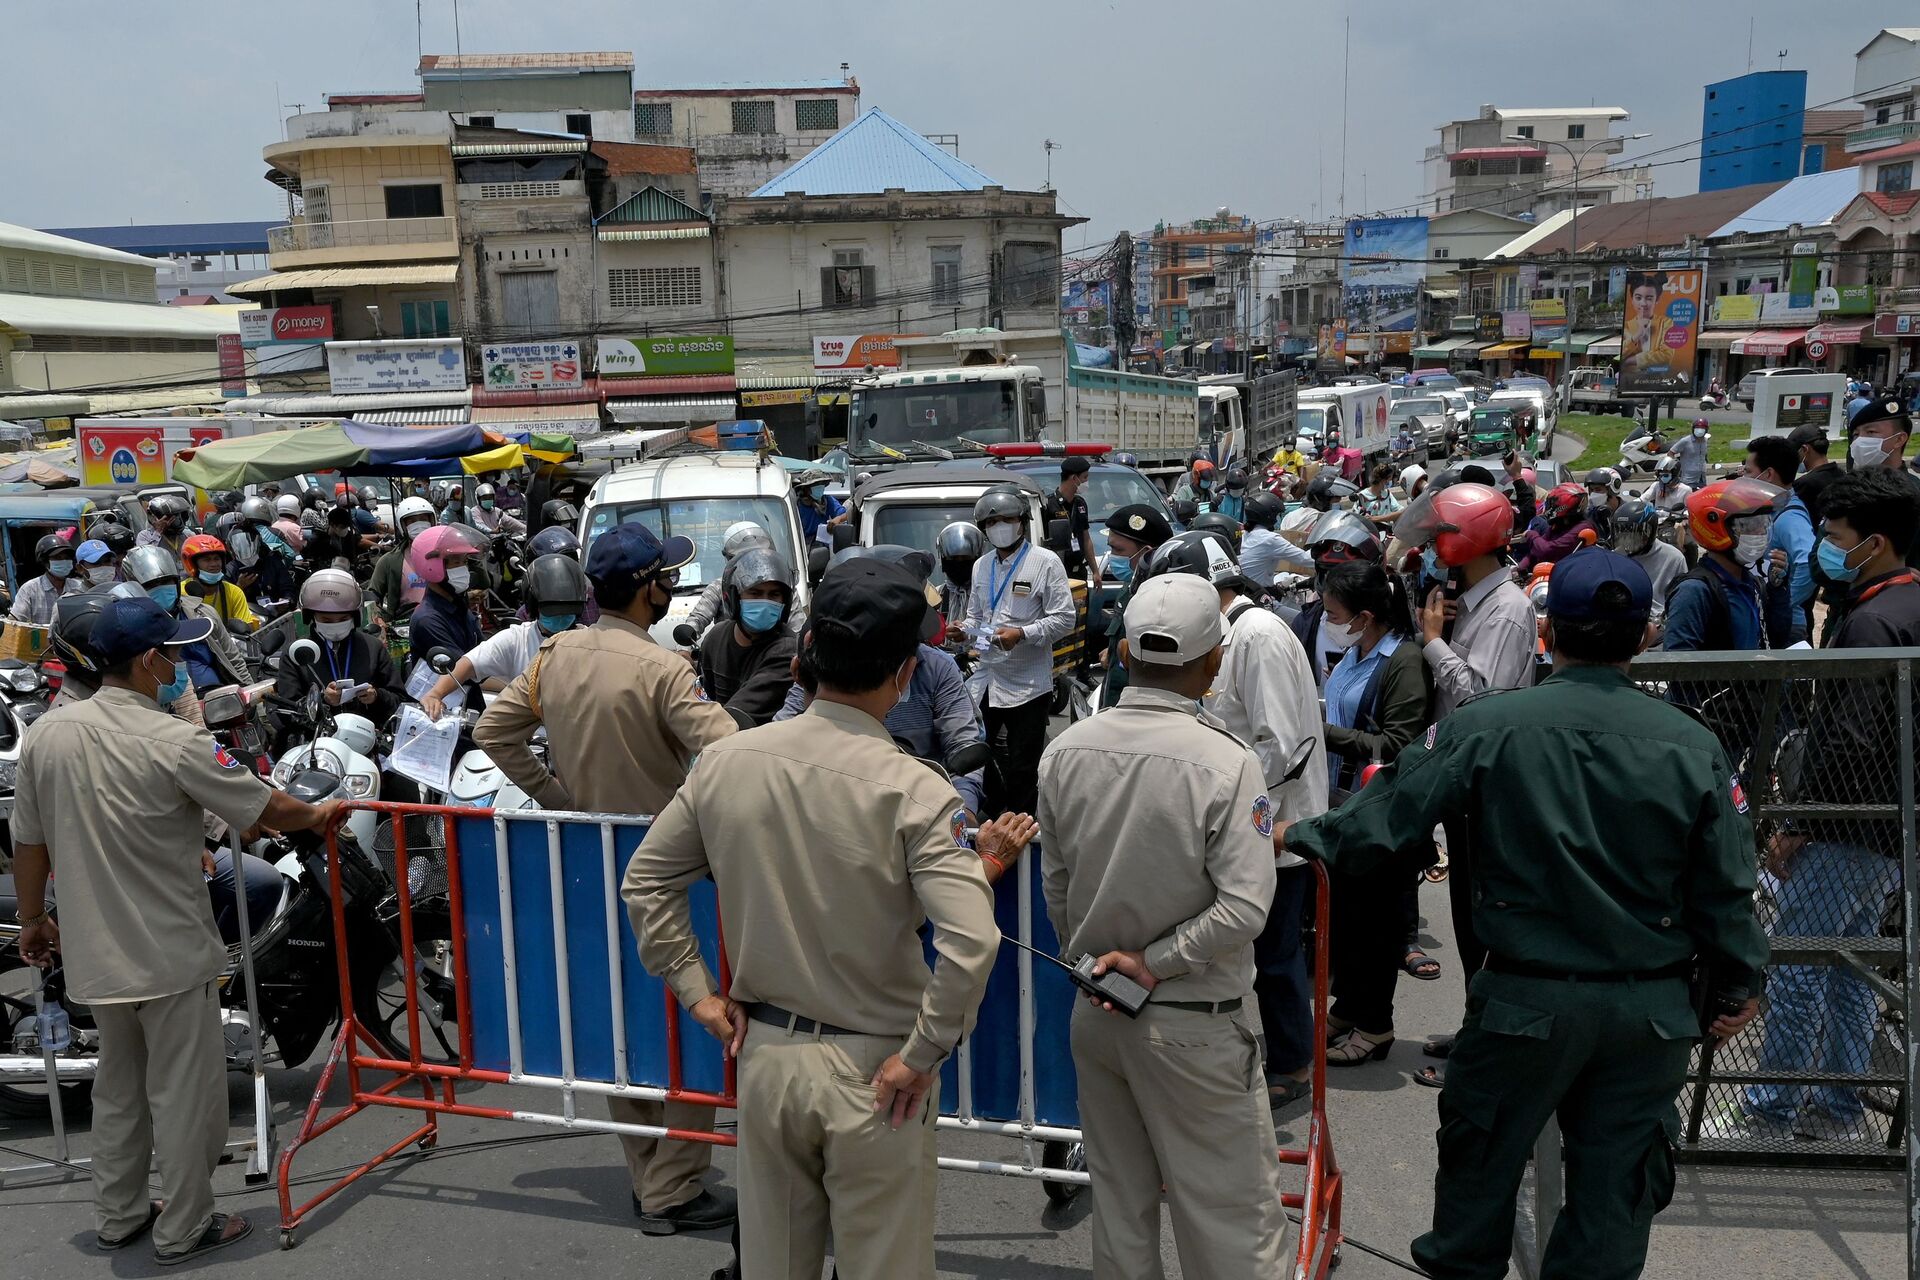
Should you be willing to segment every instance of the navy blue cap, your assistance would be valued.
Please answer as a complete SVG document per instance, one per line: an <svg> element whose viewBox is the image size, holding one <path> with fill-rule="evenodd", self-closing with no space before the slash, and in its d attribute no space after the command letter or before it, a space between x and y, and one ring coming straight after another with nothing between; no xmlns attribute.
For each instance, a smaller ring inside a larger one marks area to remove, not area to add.
<svg viewBox="0 0 1920 1280"><path fill-rule="evenodd" d="M1850 428L1856 432L1864 426L1883 421L1895 421L1902 431L1910 430L1910 417L1909 406L1897 397L1882 396L1870 401L1855 412L1849 421Z"/></svg>
<svg viewBox="0 0 1920 1280"><path fill-rule="evenodd" d="M1630 617L1647 618L1651 612L1652 582L1645 568L1628 556L1604 548L1589 547L1556 562L1548 579L1547 612L1550 617L1579 621L1600 621ZM1603 591L1611 584L1618 584L1624 593Z"/></svg>
<svg viewBox="0 0 1920 1280"><path fill-rule="evenodd" d="M87 647L103 667L110 667L158 647L205 641L211 634L214 622L206 616L176 617L149 598L111 599L102 606L87 639Z"/></svg>
<svg viewBox="0 0 1920 1280"><path fill-rule="evenodd" d="M695 559L694 542L683 536L672 536L663 541L651 530L641 523L631 521L613 527L594 539L586 557L585 572L590 579L611 580L634 574L678 569Z"/></svg>

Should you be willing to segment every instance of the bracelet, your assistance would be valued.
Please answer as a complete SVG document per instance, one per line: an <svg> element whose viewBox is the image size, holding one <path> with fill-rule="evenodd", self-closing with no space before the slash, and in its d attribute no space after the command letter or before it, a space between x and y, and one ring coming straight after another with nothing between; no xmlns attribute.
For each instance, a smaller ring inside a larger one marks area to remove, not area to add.
<svg viewBox="0 0 1920 1280"><path fill-rule="evenodd" d="M992 853L981 850L978 854L982 860L991 864L999 872L1005 873L1006 863L999 857Z"/></svg>
<svg viewBox="0 0 1920 1280"><path fill-rule="evenodd" d="M51 919L51 910L44 909L39 913L32 917L16 914L16 922L22 926L30 926L39 924Z"/></svg>

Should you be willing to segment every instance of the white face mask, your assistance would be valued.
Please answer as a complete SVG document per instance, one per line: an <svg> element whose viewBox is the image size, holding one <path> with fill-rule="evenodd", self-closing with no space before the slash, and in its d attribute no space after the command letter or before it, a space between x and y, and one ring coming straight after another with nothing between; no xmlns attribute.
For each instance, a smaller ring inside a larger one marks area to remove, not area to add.
<svg viewBox="0 0 1920 1280"><path fill-rule="evenodd" d="M354 624L350 619L330 622L317 622L314 627L315 633L321 638L331 643L336 643L347 638L354 631Z"/></svg>
<svg viewBox="0 0 1920 1280"><path fill-rule="evenodd" d="M1703 439L1707 438L1708 433L1706 429L1700 428L1693 428L1692 435L1697 439Z"/></svg>
<svg viewBox="0 0 1920 1280"><path fill-rule="evenodd" d="M426 520L416 520L407 524L404 528L405 537L409 540L416 539L430 528L433 527L431 522Z"/></svg>
<svg viewBox="0 0 1920 1280"><path fill-rule="evenodd" d="M1021 538L1021 529L1017 524L1006 522L996 522L987 531L987 538L992 545L1003 550L1013 547Z"/></svg>
<svg viewBox="0 0 1920 1280"><path fill-rule="evenodd" d="M469 590L471 579L470 570L464 566L447 568L446 585L457 594L463 594Z"/></svg>
<svg viewBox="0 0 1920 1280"><path fill-rule="evenodd" d="M1748 533L1739 535L1732 553L1736 561L1744 566L1751 566L1758 563L1767 553L1770 534L1764 533Z"/></svg>
<svg viewBox="0 0 1920 1280"><path fill-rule="evenodd" d="M86 572L86 577L89 583L95 585L107 585L115 582L116 568L110 564L87 567Z"/></svg>
<svg viewBox="0 0 1920 1280"><path fill-rule="evenodd" d="M1320 628L1320 634L1323 645L1331 649L1344 651L1354 646L1360 638L1362 630L1352 621L1344 625L1334 624L1323 618Z"/></svg>
<svg viewBox="0 0 1920 1280"><path fill-rule="evenodd" d="M1886 454L1885 443L1880 438L1871 436L1859 436L1849 444L1849 457L1855 467L1867 467L1881 465Z"/></svg>

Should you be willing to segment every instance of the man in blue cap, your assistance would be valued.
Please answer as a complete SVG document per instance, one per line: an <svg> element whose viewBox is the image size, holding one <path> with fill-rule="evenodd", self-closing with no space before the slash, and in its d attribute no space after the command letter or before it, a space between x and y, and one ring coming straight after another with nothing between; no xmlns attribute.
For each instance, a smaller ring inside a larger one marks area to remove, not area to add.
<svg viewBox="0 0 1920 1280"><path fill-rule="evenodd" d="M1744 793L1715 736L1687 713L1637 689L1627 667L1644 642L1651 605L1651 579L1637 562L1611 551L1589 548L1560 561L1550 579L1546 636L1556 673L1538 686L1471 697L1336 812L1276 830L1275 846L1356 874L1404 862L1440 820L1475 832L1470 918L1489 958L1471 981L1464 1023L1450 1056L1441 1101L1433 1229L1413 1243L1413 1257L1428 1275L1442 1279L1505 1275L1519 1182L1545 1120L1557 1114L1567 1148L1567 1197L1543 1264L1543 1274L1637 1275L1644 1263L1652 1216L1671 1199L1674 1178L1668 1126L1702 1022L1689 999L1688 975L1697 963L1706 970L1707 1034L1725 1039L1751 1020L1768 944L1753 914L1756 850Z"/></svg>
<svg viewBox="0 0 1920 1280"><path fill-rule="evenodd" d="M681 567L693 560L696 548L682 535L662 540L643 525L633 521L593 534L584 565L602 613L595 624L554 635L543 642L530 667L491 702L474 730L475 743L542 808L630 814L661 814L678 790L694 757L737 728L723 707L704 698L684 657L659 645L648 632L667 612ZM713 1146L622 1135L632 1184L634 1211L648 1235L727 1227L736 1219L733 1196L704 1188ZM711 1131L714 1109L609 1097L609 1111L618 1123ZM527 746L544 723L551 770Z"/></svg>
<svg viewBox="0 0 1920 1280"><path fill-rule="evenodd" d="M227 964L203 875L205 809L243 830L259 823L281 830L319 829L331 822L342 802L311 806L266 785L200 729L164 711L189 685L183 647L206 640L214 623L204 617L176 618L149 598L111 599L100 608L84 645L102 678L97 693L47 713L25 738L18 771L13 833L21 950L28 962L45 967L61 951L70 997L89 1006L101 1038L93 1098L93 1165L97 1244L104 1250L123 1248L151 1232L157 1260L166 1265L236 1242L251 1229L240 1215L216 1213L211 1178L228 1130L225 1055L216 982ZM58 926L47 909L45 885L56 867L60 886ZM149 1166L159 1168L161 1199L149 1200Z"/></svg>

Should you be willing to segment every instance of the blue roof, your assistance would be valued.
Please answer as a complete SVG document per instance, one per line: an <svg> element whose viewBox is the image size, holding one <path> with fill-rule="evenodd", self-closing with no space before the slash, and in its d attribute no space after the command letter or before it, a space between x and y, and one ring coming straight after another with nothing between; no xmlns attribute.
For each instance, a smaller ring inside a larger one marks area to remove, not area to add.
<svg viewBox="0 0 1920 1280"><path fill-rule="evenodd" d="M875 107L870 109L792 166L749 194L753 197L777 196L796 191L812 195L876 194L893 188L918 193L978 191L998 183Z"/></svg>
<svg viewBox="0 0 1920 1280"><path fill-rule="evenodd" d="M1809 228L1829 224L1859 193L1859 169L1847 168L1802 176L1793 179L1713 232L1709 238L1744 233L1777 233L1794 224Z"/></svg>
<svg viewBox="0 0 1920 1280"><path fill-rule="evenodd" d="M281 223L276 221L170 224L46 229L47 233L129 253L151 256L179 253L194 254L217 253L268 253L267 230Z"/></svg>

